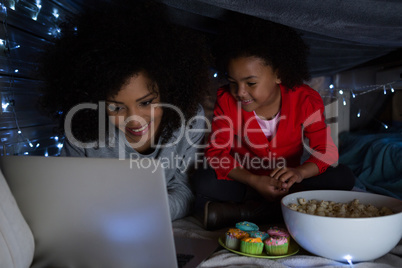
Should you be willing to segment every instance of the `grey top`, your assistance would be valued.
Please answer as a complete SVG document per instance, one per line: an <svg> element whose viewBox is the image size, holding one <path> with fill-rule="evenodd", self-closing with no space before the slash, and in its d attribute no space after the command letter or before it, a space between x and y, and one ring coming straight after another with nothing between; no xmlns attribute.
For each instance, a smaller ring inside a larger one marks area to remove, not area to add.
<svg viewBox="0 0 402 268"><path fill-rule="evenodd" d="M194 199L194 195L189 186L189 173L195 165L200 164L197 162L202 161L202 153L198 153L205 131L205 125L204 112L201 106L196 116L185 125L174 132L172 137L166 144L161 146L160 141L153 152L146 155L139 153L128 144L124 134L116 128L115 133L109 138L109 142L107 146L86 148L79 147L75 145L66 138L60 156L105 158L136 159L155 158L159 160L164 170L166 181L169 200L170 212L172 221L183 217L187 215Z"/></svg>

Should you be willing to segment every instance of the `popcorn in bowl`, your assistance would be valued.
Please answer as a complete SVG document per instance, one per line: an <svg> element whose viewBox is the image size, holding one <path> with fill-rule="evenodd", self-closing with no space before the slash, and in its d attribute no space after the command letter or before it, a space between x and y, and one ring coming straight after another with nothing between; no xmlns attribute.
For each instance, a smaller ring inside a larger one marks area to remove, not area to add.
<svg viewBox="0 0 402 268"><path fill-rule="evenodd" d="M387 196L364 192L333 190L313 190L288 194L281 199L281 206L286 227L294 240L306 250L316 255L344 262L358 262L374 260L384 255L394 248L402 238L402 200ZM384 215L370 217L362 215L377 215L377 213ZM328 214L332 212L335 216L322 216ZM336 216L340 211L343 217ZM345 217L349 213L354 216ZM393 213L389 214L389 208Z"/></svg>
<svg viewBox="0 0 402 268"><path fill-rule="evenodd" d="M333 217L350 218L376 217L390 215L394 212L389 208L384 206L379 208L370 204L367 205L360 203L359 199L354 199L349 202L339 202L320 200L315 199L307 200L304 198L297 198L298 204L294 203L291 203L287 205L289 208L296 211L313 215Z"/></svg>

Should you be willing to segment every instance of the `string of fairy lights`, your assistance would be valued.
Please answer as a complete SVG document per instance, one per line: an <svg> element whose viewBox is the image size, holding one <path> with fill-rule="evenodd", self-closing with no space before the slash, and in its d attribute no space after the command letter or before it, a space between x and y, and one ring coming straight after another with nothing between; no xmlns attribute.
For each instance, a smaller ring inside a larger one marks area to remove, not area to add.
<svg viewBox="0 0 402 268"><path fill-rule="evenodd" d="M8 66L8 70L0 69L0 73L5 73L4 77L8 77L8 86L0 86L0 99L2 106L0 112L0 123L2 114L7 113L12 114L15 127L13 129L19 137L17 144L21 147L17 150L13 150L13 154L30 154L42 146L37 139L28 137L23 127L21 127L17 116L16 105L14 98L15 88L15 80L19 73L19 69L14 67L11 58L12 50L21 49L21 44L16 40L10 40L10 36L8 32L8 23L7 19L9 10L13 12L20 12L34 21L38 23L39 14L40 16L51 18L53 22L47 29L47 35L57 37L61 34L60 28L58 26L58 21L60 14L57 8L53 8L51 12L44 14L43 9L42 0L0 0L0 17L2 24L4 36L0 36L0 52L7 57ZM378 85L368 85L356 88L336 88L332 83L328 89L337 94L331 97L342 101L343 105L353 105L353 100L364 94L368 94L372 92L383 91L384 94L392 94L395 92L394 85L401 82L400 80ZM62 142L63 137L52 136L48 138L55 142L52 146L56 146L59 153L63 145ZM5 148L11 144L7 144L7 137L2 137L1 141L3 148L2 154L9 154ZM49 155L47 148L43 150L45 157ZM362 117L362 112L360 108L356 116ZM212 76L217 79L219 75L216 73ZM387 124L383 123L384 128L388 128Z"/></svg>
<svg viewBox="0 0 402 268"><path fill-rule="evenodd" d="M1 115L7 113L12 116L15 127L9 130L16 132L17 136L17 142L7 143L9 137L2 137L1 140L4 155L12 153L17 155L22 154L26 155L34 153L41 145L38 138L29 138L20 125L17 114L15 99L15 82L18 77L19 69L13 66L12 55L13 50L22 49L19 40L11 40L10 38L8 22L9 12L18 12L30 17L33 21L37 21L42 8L42 0L29 1L25 0L0 0L0 17L2 22L3 32L4 36L0 36L0 52L7 58L7 69L0 68L0 71L4 74L4 78L9 80L0 89L0 99L2 106L0 112L0 121L2 120ZM57 8L53 8L51 15L53 20L48 20L54 22L48 29L46 34L50 36L58 36L60 33L60 29L57 25L57 20L59 17L59 12ZM48 138L54 141L54 145L49 145L41 150L45 156L49 156L48 148L55 146L57 149L55 155L59 153L63 145L61 141L63 139L56 136L52 136ZM12 152L7 152L7 147L13 147ZM14 148L16 145L17 149ZM43 16L48 16L44 14Z"/></svg>
<svg viewBox="0 0 402 268"><path fill-rule="evenodd" d="M394 85L400 85L402 82L402 80L395 80L395 81L384 83L386 84L381 84L367 85L359 87L351 88L336 88L332 83L329 87L329 89L334 90L337 94L336 99L342 101L343 106L347 106L347 104L353 105L353 100L356 100L360 96L371 93L376 92L381 92L385 95L393 94L396 90L395 91ZM355 116L358 118L362 117L362 109L358 108L357 114L350 116ZM384 122L374 119L380 123L384 128L388 130L389 126Z"/></svg>

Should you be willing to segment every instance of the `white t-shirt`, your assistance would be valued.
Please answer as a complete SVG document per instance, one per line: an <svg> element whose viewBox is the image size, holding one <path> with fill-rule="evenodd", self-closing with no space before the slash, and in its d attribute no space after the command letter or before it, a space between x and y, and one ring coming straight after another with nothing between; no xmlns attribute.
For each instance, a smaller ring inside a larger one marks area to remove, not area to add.
<svg viewBox="0 0 402 268"><path fill-rule="evenodd" d="M264 120L262 119L253 111L258 122L264 134L268 139L272 136L273 136L276 131L277 124L279 120L280 112L278 112L274 118L269 120Z"/></svg>

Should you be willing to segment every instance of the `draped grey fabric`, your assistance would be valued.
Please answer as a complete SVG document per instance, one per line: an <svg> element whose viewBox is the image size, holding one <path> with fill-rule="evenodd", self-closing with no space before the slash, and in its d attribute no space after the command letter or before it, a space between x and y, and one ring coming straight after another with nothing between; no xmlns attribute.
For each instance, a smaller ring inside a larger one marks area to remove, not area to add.
<svg viewBox="0 0 402 268"><path fill-rule="evenodd" d="M303 0L175 0L160 0L174 9L172 17L183 24L212 33L224 14L228 12L237 12L269 20L295 28L302 33L304 39L311 49L309 64L312 76L329 75L350 68L381 56L402 47L402 1L397 0Z"/></svg>

